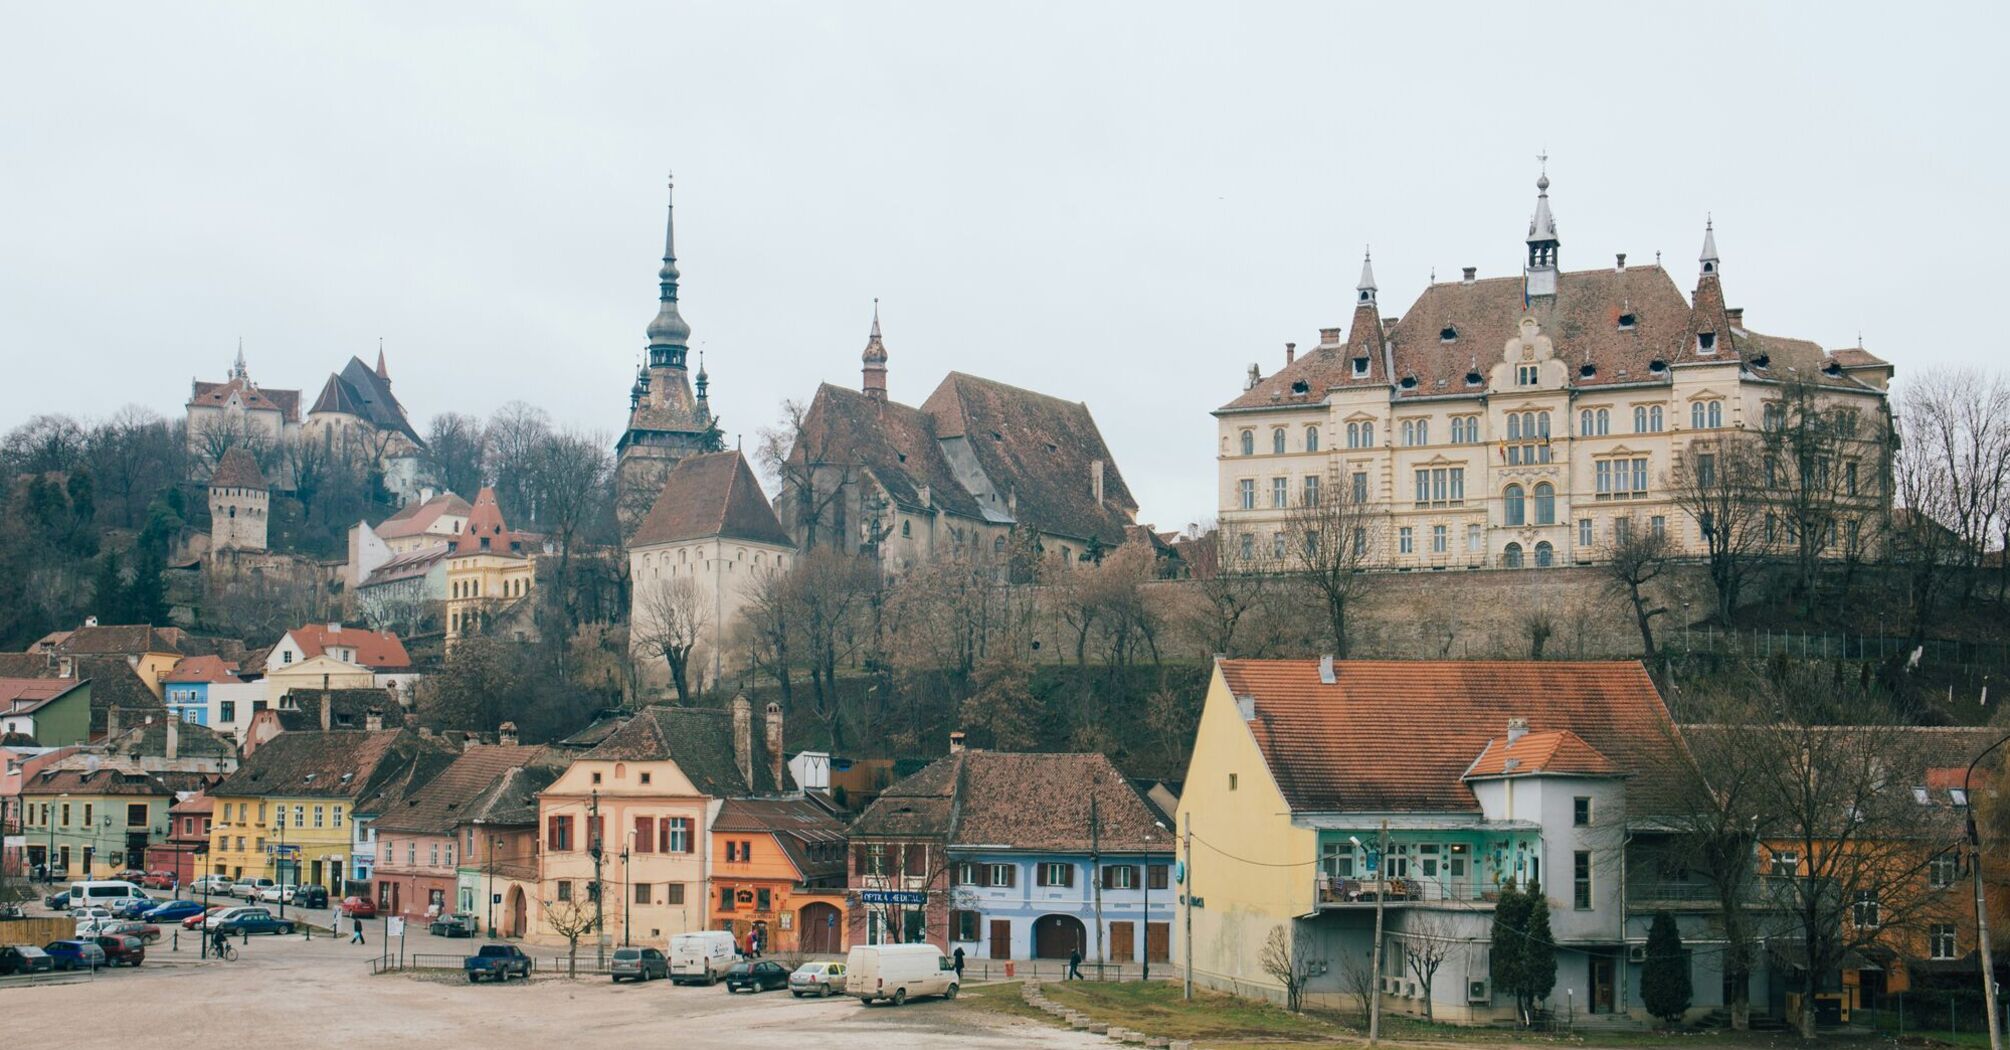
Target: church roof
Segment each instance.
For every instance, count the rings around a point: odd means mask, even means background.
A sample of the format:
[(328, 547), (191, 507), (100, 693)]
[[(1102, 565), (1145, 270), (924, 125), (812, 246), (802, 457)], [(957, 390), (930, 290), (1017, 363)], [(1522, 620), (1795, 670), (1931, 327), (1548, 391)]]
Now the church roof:
[[(938, 442), (933, 421), (923, 411), (889, 400), (877, 400), (857, 391), (825, 383), (820, 386), (803, 423), (803, 432), (789, 456), (799, 468), (807, 456), (825, 463), (852, 466), (868, 471), (900, 509), (923, 512), (931, 501), (937, 509), (968, 518), (981, 519), (984, 515), (975, 498), (961, 486)], [(922, 500), (922, 489), (928, 489), (929, 501)]]
[(393, 394), (387, 377), (358, 358), (352, 357), (339, 374), (331, 374), (309, 414), (334, 413), (350, 415), (365, 421), (379, 430), (401, 433), (420, 448), (426, 445), (407, 419), (404, 409)]
[(667, 477), (663, 490), (630, 541), (631, 548), (717, 536), (787, 547), (792, 545), (743, 456), (737, 450), (691, 456), (678, 461)]
[(193, 381), (189, 407), (224, 407), (235, 394), (245, 409), (252, 411), (278, 411), (285, 422), (299, 422), (300, 391), (265, 388), (256, 385), (246, 378), (234, 377), (224, 382)]
[(209, 481), (210, 487), (223, 488), (265, 489), (268, 483), (250, 453), (239, 444), (228, 449), (221, 458)]

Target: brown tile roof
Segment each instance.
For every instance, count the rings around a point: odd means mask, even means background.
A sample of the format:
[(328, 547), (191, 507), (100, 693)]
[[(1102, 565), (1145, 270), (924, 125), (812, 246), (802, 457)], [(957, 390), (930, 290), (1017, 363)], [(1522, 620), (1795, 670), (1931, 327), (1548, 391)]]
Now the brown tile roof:
[(729, 710), (651, 705), (639, 711), (581, 759), (601, 761), (673, 761), (700, 792), (715, 799), (777, 794), (787, 786), (774, 784), (767, 758), (761, 712), (755, 711), (751, 736), (754, 779), (750, 785), (738, 770)]
[(1128, 779), (1103, 754), (1050, 754), (967, 750), (941, 758), (918, 773), (891, 786), (862, 813), (851, 833), (876, 837), (946, 837), (950, 846), (1087, 853), (1091, 845), (1091, 799), (1094, 807), (1096, 847), (1107, 852), (1171, 851), (1174, 833), (1158, 825), (1156, 815)]
[(452, 550), (451, 543), (441, 542), (417, 550), (396, 555), (373, 570), (361, 583), (358, 588), (381, 585), (426, 575), (436, 565), (448, 557)]
[(522, 535), (509, 530), (505, 523), (493, 488), (485, 486), (480, 491), (471, 509), (464, 529), (452, 539), (454, 556), (489, 553), (509, 557), (522, 557), (528, 553), (529, 547)]
[(443, 516), (466, 518), (473, 508), (466, 500), (449, 491), (441, 493), (422, 503), (409, 503), (372, 529), (379, 537), (389, 539), (422, 535)]
[(168, 683), (232, 683), (240, 681), (236, 675), (237, 665), (213, 654), (183, 657), (164, 681)]
[(794, 865), (801, 879), (807, 881), (840, 876), (846, 871), (843, 849), (816, 851), (810, 847), (840, 845), (847, 841), (844, 826), (817, 804), (805, 798), (784, 799), (729, 799), (723, 802), (712, 828), (713, 832), (731, 834), (770, 834)]
[(425, 785), (401, 799), (400, 803), (381, 812), (377, 824), (380, 829), (424, 833), (447, 833), (469, 816), (477, 800), (510, 770), (536, 760), (545, 749), (535, 746), (471, 745)]
[(1618, 776), (1620, 771), (1612, 762), (1569, 729), (1527, 733), (1511, 743), (1504, 738), (1489, 740), (1485, 749), (1465, 774), (1466, 778), (1558, 774), (1593, 776)]
[(205, 792), (187, 797), (170, 807), (170, 813), (177, 816), (186, 815), (202, 815), (212, 813), (215, 806), (215, 799)]
[(738, 450), (688, 456), (678, 461), (667, 477), (663, 489), (629, 543), (631, 548), (718, 536), (781, 546), (793, 546), (746, 461)]
[(709, 413), (701, 410), (692, 390), (687, 373), (684, 369), (658, 369), (649, 370), (649, 388), (644, 398), (632, 409), (628, 427), (629, 431), (653, 431), (698, 434), (706, 432), (712, 425)]
[(388, 631), (372, 631), (365, 628), (338, 627), (332, 630), (325, 623), (298, 627), (289, 633), (307, 660), (320, 655), (330, 646), (353, 648), (356, 652), (355, 664), (375, 670), (390, 671), (408, 669), (411, 665), (410, 657), (398, 636)]
[(1255, 716), (1248, 724), (1278, 786), (1293, 810), (1320, 812), (1476, 812), (1479, 805), (1461, 777), (1513, 717), (1525, 719), (1532, 731), (1570, 730), (1629, 777), (1629, 808), (1635, 816), (1659, 814), (1680, 803), (1682, 777), (1689, 761), (1654, 684), (1638, 662), (1495, 661), (1337, 661), (1335, 685), (1321, 684), (1317, 660), (1222, 660), (1218, 665), (1230, 693), (1253, 698)]
[(343, 413), (362, 419), (380, 431), (401, 433), (420, 449), (426, 445), (411, 425), (402, 406), (392, 392), (389, 380), (358, 358), (353, 356), (338, 375), (332, 373), (309, 413)]
[[(123, 656), (112, 655), (104, 656), (85, 655), (73, 657), (74, 672), (69, 681), (87, 681), (91, 687), (92, 732), (100, 732), (107, 727), (107, 710), (117, 706), (129, 725), (135, 717), (144, 718), (149, 712), (165, 717), (166, 709)], [(0, 653), (0, 677), (45, 679), (62, 681), (60, 657), (46, 653)]]
[(165, 631), (142, 624), (130, 625), (107, 625), (82, 627), (70, 632), (56, 647), (56, 652), (75, 655), (115, 655), (135, 657), (151, 653), (179, 654), (180, 650)]
[(1841, 368), (1889, 367), (1889, 363), (1859, 347), (1846, 347), (1829, 352), (1831, 357)]
[(281, 733), (254, 750), (237, 770), (211, 791), (216, 796), (300, 796), (356, 799), (372, 793), (410, 768), (421, 754), (444, 754), (442, 746), (401, 729), (371, 733), (351, 731)]
[(195, 381), (192, 386), (192, 395), (188, 403), (189, 407), (206, 406), (220, 408), (227, 404), (232, 394), (236, 393), (247, 410), (278, 411), (285, 422), (299, 422), (300, 391), (275, 389), (260, 387), (244, 379), (233, 379), (221, 383)]
[(563, 771), (558, 753), (547, 748), (536, 764), (513, 767), (497, 778), (467, 806), (459, 819), (464, 822), (474, 822), (497, 826), (535, 826), (539, 818), (538, 794), (550, 786)]
[[(234, 739), (202, 725), (181, 721), (177, 726), (177, 752), (183, 758), (233, 759), (238, 755), (238, 749)], [(167, 716), (123, 730), (119, 737), (105, 744), (110, 752), (136, 757), (163, 757), (166, 752), (167, 723), (172, 716)]]
[(209, 487), (216, 488), (266, 489), (268, 484), (256, 462), (248, 451), (241, 445), (231, 447), (223, 454), (209, 480)]
[(173, 797), (174, 791), (157, 778), (143, 771), (106, 767), (98, 769), (44, 769), (22, 783), (20, 793), (26, 795), (84, 794), (147, 797)]
[(29, 714), (83, 684), (70, 679), (0, 677), (0, 714)]
[[(1017, 520), (1041, 531), (1084, 539), (1096, 538), (1111, 548), (1120, 545), (1137, 507), (1087, 405), (961, 373), (951, 371), (921, 407), (934, 420), (936, 437), (947, 442), (962, 438), (994, 489), (1016, 494)], [(1095, 500), (1092, 463), (1102, 462), (1103, 502)]]
[(918, 409), (891, 401), (877, 401), (855, 391), (825, 383), (820, 386), (805, 417), (802, 437), (790, 453), (791, 462), (801, 469), (805, 457), (815, 451), (827, 464), (858, 467), (872, 474), (898, 508), (916, 512), (929, 509), (920, 495), (927, 487), (930, 504), (951, 514), (982, 521), (984, 513), (970, 493), (962, 487), (937, 440), (932, 419)]
[(320, 729), (320, 702), (325, 693), (330, 700), (330, 730), (361, 730), (365, 728), (368, 714), (373, 710), (384, 716), (385, 722), (394, 727), (401, 715), (399, 702), (388, 689), (379, 687), (342, 688), (324, 690), (318, 687), (295, 687), (281, 696), (274, 712), (285, 732), (315, 731)]

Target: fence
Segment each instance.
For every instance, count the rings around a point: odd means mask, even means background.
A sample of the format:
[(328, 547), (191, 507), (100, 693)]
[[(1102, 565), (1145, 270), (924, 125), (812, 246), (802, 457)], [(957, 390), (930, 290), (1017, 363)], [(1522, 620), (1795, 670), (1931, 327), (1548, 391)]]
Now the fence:
[(1684, 627), (1681, 633), (1660, 638), (1664, 648), (1692, 652), (1734, 653), (1760, 659), (1779, 654), (1795, 658), (1866, 661), (1906, 658), (1918, 647), (1921, 667), (1945, 668), (1949, 667), (1998, 669), (2010, 667), (2010, 642), (1968, 642), (1930, 639), (1916, 646), (1903, 637), (1780, 631), (1761, 629), (1730, 629), (1706, 625), (1699, 627)]
[[(411, 953), (402, 955), (394, 954), (369, 960), (371, 973), (376, 974), (402, 970), (421, 971), (444, 970), (457, 972), (464, 969), (464, 962), (471, 955), (431, 953)], [(533, 973), (554, 974), (562, 975), (572, 971), (566, 958), (562, 956), (555, 958), (531, 957), (530, 961)], [(608, 966), (599, 962), (592, 954), (586, 953), (578, 960), (577, 974), (606, 976), (611, 972)]]

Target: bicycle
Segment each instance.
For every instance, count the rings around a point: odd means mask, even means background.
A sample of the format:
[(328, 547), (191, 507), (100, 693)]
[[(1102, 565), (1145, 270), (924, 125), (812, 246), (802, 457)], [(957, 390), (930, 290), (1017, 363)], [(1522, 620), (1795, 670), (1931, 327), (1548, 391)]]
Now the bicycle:
[(236, 947), (226, 941), (221, 944), (212, 948), (212, 953), (223, 962), (235, 962), (241, 957)]

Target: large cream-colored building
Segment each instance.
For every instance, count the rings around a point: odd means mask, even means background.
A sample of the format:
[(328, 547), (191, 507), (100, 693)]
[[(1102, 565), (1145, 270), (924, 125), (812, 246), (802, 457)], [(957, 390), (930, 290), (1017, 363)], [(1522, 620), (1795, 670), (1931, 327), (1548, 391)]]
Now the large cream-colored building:
[(535, 552), (527, 537), (506, 527), (493, 488), (482, 488), (467, 518), (465, 529), (454, 537), (452, 549), (448, 555), (446, 620), (448, 641), (486, 632), (502, 632), (516, 640), (527, 640), (535, 625), (525, 613), (528, 597), (535, 584)]
[[(1696, 456), (1727, 435), (1772, 425), (1791, 386), (1810, 383), (1823, 404), (1855, 407), (1868, 439), (1889, 433), (1887, 390), (1893, 367), (1858, 347), (1826, 352), (1815, 342), (1759, 334), (1746, 326), (1742, 309), (1726, 307), (1714, 232), (1706, 227), (1694, 292), (1685, 300), (1667, 269), (1616, 259), (1609, 268), (1563, 272), (1544, 175), (1527, 240), (1523, 274), (1482, 279), (1469, 267), (1458, 281), (1433, 281), (1402, 318), (1381, 316), (1373, 267), (1364, 261), (1351, 329), (1325, 328), (1317, 347), (1265, 378), (1253, 364), (1243, 393), (1216, 411), (1220, 513), (1227, 556), (1275, 557), (1290, 549), (1293, 508), (1338, 497), (1366, 508), (1356, 526), (1370, 566), (1388, 568), (1536, 567), (1597, 561), (1623, 529), (1663, 529), (1678, 553), (1703, 554), (1702, 531), (1675, 497), (1686, 470), (1708, 470)], [(1852, 535), (1890, 505), (1877, 441), (1866, 440), (1860, 460), (1846, 457), (1837, 486), (1843, 526)]]

